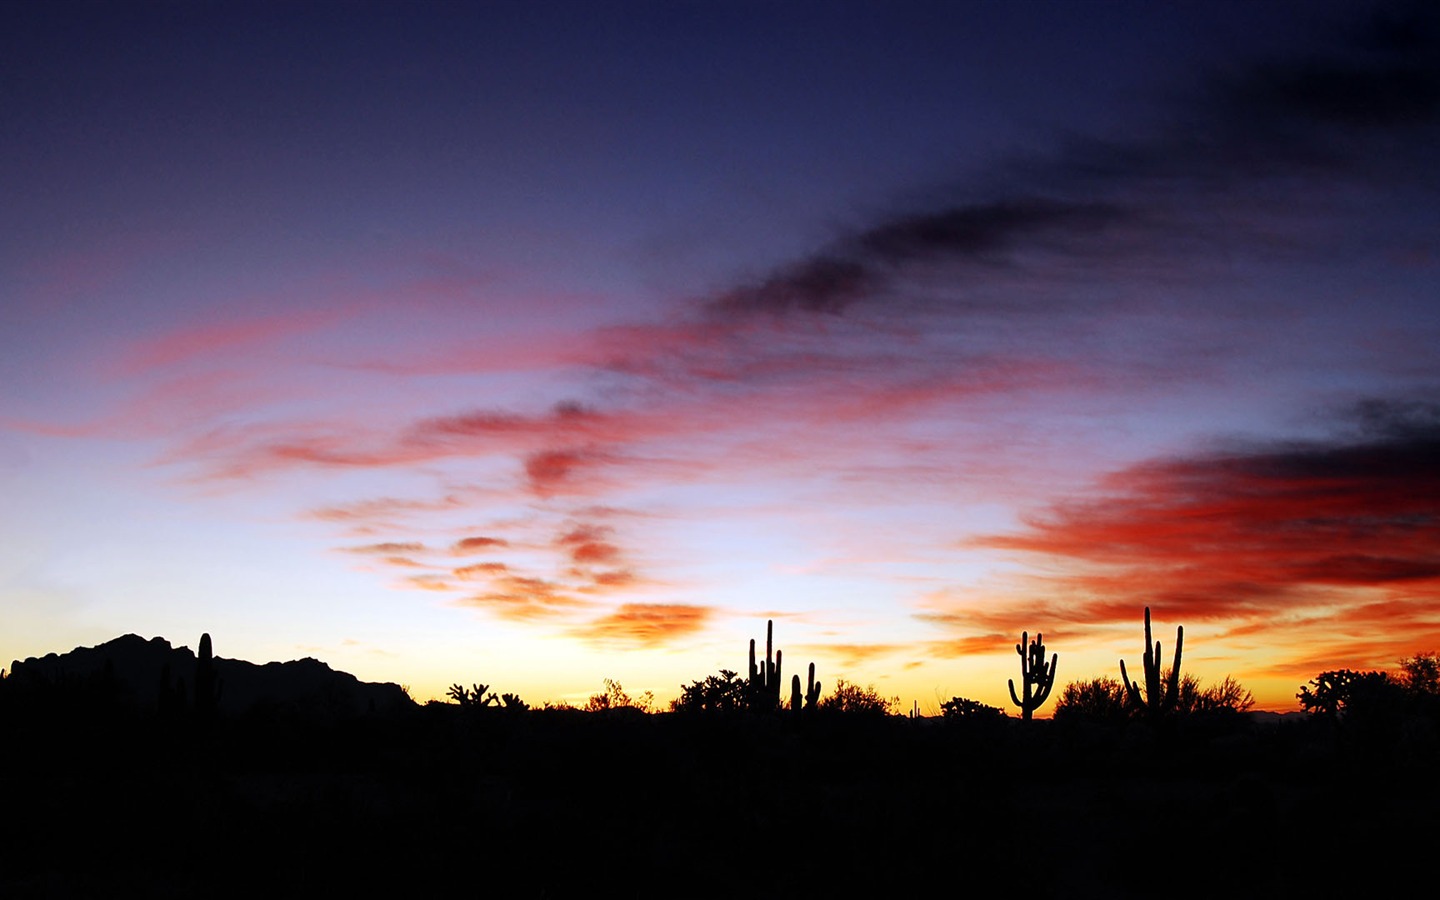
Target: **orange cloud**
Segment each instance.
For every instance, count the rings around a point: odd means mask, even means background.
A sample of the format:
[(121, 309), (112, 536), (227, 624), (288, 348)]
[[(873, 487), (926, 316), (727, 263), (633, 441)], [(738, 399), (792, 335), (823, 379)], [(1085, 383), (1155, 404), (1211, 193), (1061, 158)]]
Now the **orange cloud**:
[(463, 581), (471, 581), (503, 575), (509, 571), (508, 567), (503, 563), (495, 562), (487, 562), (457, 568), (453, 570), (453, 575)]
[(575, 597), (556, 584), (542, 579), (503, 573), (491, 580), (490, 590), (475, 594), (459, 601), (460, 605), (484, 609), (505, 618), (526, 621), (552, 618), (588, 607), (588, 603)]
[(591, 641), (628, 643), (650, 646), (659, 645), (698, 631), (705, 626), (713, 612), (709, 607), (665, 604), (625, 604), (613, 613), (577, 629), (575, 633)]

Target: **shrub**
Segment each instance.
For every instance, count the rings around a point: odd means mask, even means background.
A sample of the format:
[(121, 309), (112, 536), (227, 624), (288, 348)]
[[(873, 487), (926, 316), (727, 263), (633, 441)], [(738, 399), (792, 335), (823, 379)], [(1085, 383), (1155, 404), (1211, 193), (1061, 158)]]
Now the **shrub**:
[(1057, 721), (1076, 721), (1113, 722), (1126, 720), (1130, 711), (1125, 687), (1116, 679), (1106, 676), (1102, 676), (1086, 681), (1072, 681), (1066, 685), (1057, 701), (1052, 716)]
[(1297, 696), (1301, 706), (1306, 712), (1331, 718), (1339, 718), (1357, 706), (1362, 707), (1383, 705), (1383, 697), (1397, 686), (1385, 672), (1375, 671), (1364, 672), (1343, 669), (1323, 672), (1301, 689)]
[(1186, 674), (1181, 680), (1176, 711), (1182, 714), (1230, 714), (1248, 711), (1254, 704), (1253, 694), (1232, 677), (1228, 675), (1218, 683), (1202, 689), (1198, 678)]
[(986, 721), (1009, 718), (1001, 708), (986, 705), (967, 698), (955, 697), (941, 704), (942, 714), (946, 721)]
[(619, 682), (606, 678), (604, 682), (604, 691), (589, 698), (583, 709), (588, 712), (600, 712), (616, 709), (634, 709), (644, 713), (653, 713), (654, 698), (652, 692), (647, 691), (638, 698), (633, 698), (626, 693)]
[(749, 694), (746, 681), (738, 679), (738, 673), (723, 668), (718, 675), (711, 675), (681, 688), (681, 695), (670, 703), (671, 712), (694, 713), (737, 712), (748, 708)]
[(819, 706), (820, 710), (849, 714), (882, 715), (899, 714), (899, 697), (887, 699), (881, 696), (873, 685), (862, 687), (839, 678), (832, 693), (820, 701)]

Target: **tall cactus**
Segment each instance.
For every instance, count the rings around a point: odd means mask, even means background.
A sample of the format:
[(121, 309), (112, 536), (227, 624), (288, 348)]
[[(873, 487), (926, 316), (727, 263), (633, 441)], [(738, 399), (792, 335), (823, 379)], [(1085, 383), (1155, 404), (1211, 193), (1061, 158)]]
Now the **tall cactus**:
[(1042, 633), (1038, 633), (1034, 641), (1029, 641), (1027, 632), (1022, 631), (1022, 641), (1016, 645), (1016, 651), (1021, 656), (1022, 694), (1017, 697), (1013, 678), (1008, 683), (1012, 702), (1021, 709), (1023, 721), (1031, 721), (1033, 712), (1047, 700), (1053, 687), (1058, 659), (1058, 653), (1053, 654), (1050, 663), (1046, 664)]
[(751, 638), (749, 648), (749, 695), (752, 709), (774, 709), (780, 706), (781, 672), (782, 651), (773, 651), (773, 620), (767, 620), (766, 656), (762, 667), (757, 665), (755, 640)]
[(1144, 625), (1145, 647), (1143, 662), (1145, 681), (1145, 689), (1143, 697), (1138, 683), (1128, 677), (1124, 660), (1120, 661), (1122, 680), (1126, 690), (1128, 702), (1135, 708), (1143, 711), (1148, 718), (1155, 719), (1170, 713), (1176, 708), (1179, 690), (1181, 660), (1183, 648), (1183, 626), (1177, 626), (1174, 661), (1162, 688), (1163, 667), (1160, 641), (1152, 641), (1151, 618), (1150, 607), (1144, 608)]
[(815, 665), (812, 661), (808, 668), (808, 682), (803, 698), (803, 706), (800, 680), (798, 674), (792, 676), (791, 708), (792, 712), (798, 713), (802, 710), (812, 710), (817, 706), (821, 691), (821, 684), (815, 680)]
[(223, 683), (216, 673), (213, 657), (211, 637), (208, 633), (203, 633), (200, 640), (194, 684), (195, 710), (198, 718), (202, 724), (207, 724), (214, 718), (223, 689)]

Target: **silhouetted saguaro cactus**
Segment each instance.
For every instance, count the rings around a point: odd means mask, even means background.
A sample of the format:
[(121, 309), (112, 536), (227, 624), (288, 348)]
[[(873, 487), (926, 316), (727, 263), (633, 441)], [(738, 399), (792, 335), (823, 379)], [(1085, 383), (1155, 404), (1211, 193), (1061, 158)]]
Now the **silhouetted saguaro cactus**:
[(195, 709), (198, 717), (202, 723), (208, 723), (215, 715), (223, 688), (223, 683), (216, 673), (214, 664), (211, 639), (209, 633), (203, 633), (200, 641), (194, 685)]
[(1151, 614), (1148, 605), (1144, 611), (1145, 650), (1143, 660), (1145, 680), (1145, 691), (1143, 697), (1138, 683), (1129, 679), (1124, 660), (1120, 661), (1121, 672), (1129, 703), (1150, 718), (1158, 718), (1174, 710), (1177, 704), (1183, 643), (1183, 626), (1177, 626), (1174, 660), (1162, 690), (1162, 664), (1161, 645), (1159, 641), (1152, 642)]
[(816, 708), (821, 691), (821, 684), (815, 680), (815, 665), (812, 661), (808, 668), (808, 680), (806, 690), (803, 696), (803, 708), (800, 681), (798, 674), (792, 677), (791, 710), (797, 713), (803, 709), (810, 710)]
[(780, 705), (781, 666), (782, 652), (773, 650), (773, 620), (767, 620), (766, 656), (762, 667), (757, 667), (755, 640), (751, 638), (749, 648), (749, 692), (752, 709), (774, 709)]
[(1011, 699), (1022, 711), (1022, 719), (1028, 721), (1032, 719), (1033, 711), (1041, 706), (1048, 698), (1052, 690), (1058, 658), (1058, 653), (1052, 655), (1050, 663), (1046, 664), (1042, 633), (1038, 633), (1034, 641), (1029, 641), (1027, 632), (1022, 631), (1022, 641), (1015, 647), (1022, 660), (1022, 695), (1017, 697), (1013, 678), (1008, 682)]

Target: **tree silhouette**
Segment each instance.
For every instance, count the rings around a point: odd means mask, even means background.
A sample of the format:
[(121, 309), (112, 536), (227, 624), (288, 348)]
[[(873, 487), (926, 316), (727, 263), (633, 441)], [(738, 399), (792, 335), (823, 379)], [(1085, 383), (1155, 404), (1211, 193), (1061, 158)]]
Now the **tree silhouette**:
[(1401, 679), (1406, 688), (1413, 693), (1427, 695), (1440, 695), (1440, 653), (1428, 651), (1404, 658), (1399, 661), (1402, 672)]

